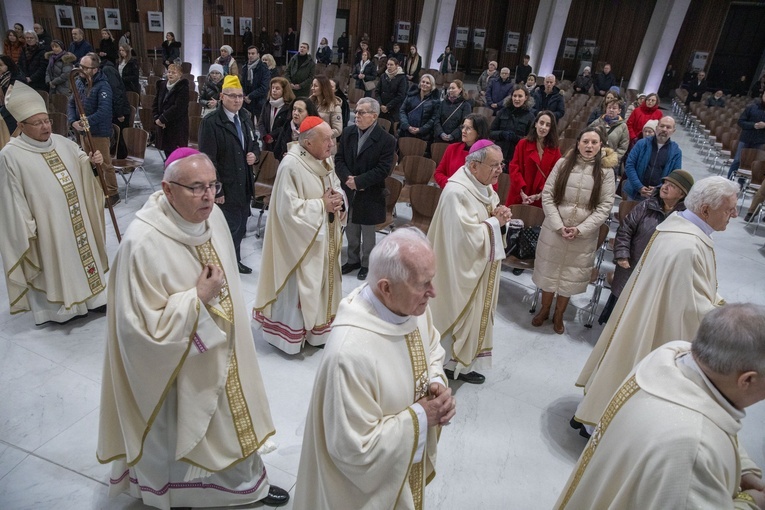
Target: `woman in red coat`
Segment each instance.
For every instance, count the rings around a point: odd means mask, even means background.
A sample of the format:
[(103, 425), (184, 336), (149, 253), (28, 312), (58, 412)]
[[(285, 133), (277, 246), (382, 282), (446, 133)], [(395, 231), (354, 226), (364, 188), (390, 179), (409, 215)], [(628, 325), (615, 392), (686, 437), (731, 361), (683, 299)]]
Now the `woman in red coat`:
[(461, 142), (451, 143), (447, 148), (440, 162), (435, 171), (434, 178), (439, 187), (443, 189), (446, 185), (449, 178), (460, 168), (464, 165), (470, 148), (477, 140), (488, 139), (489, 135), (489, 125), (485, 117), (481, 115), (471, 113), (464, 118), (461, 128)]
[(660, 120), (663, 115), (659, 108), (659, 99), (657, 94), (653, 93), (648, 95), (642, 105), (634, 109), (627, 121), (627, 126), (629, 131), (630, 141), (630, 146), (634, 145), (642, 135), (642, 130), (646, 122), (653, 119)]
[(553, 113), (546, 110), (538, 113), (535, 120), (533, 128), (527, 136), (518, 142), (512, 160), (509, 165), (510, 183), (510, 191), (505, 205), (524, 204), (541, 207), (541, 195), (547, 178), (555, 164), (561, 157), (556, 121)]

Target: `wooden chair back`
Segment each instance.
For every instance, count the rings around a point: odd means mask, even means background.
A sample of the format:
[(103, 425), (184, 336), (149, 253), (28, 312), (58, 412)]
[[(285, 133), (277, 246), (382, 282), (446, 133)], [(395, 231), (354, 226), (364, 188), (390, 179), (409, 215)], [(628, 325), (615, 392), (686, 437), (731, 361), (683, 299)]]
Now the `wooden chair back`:
[(384, 222), (376, 226), (376, 230), (381, 230), (393, 224), (395, 207), (401, 192), (403, 185), (398, 179), (388, 176), (385, 181), (386, 197), (385, 195), (386, 205), (386, 218)]
[(390, 120), (383, 118), (378, 117), (377, 122), (385, 131), (389, 133), (391, 132), (391, 128), (392, 126)]
[(576, 147), (576, 138), (562, 138), (559, 142), (559, 147), (562, 157), (565, 157), (568, 152)]
[(181, 67), (182, 73), (185, 74), (190, 74), (192, 69), (192, 63), (188, 62), (182, 62)]
[(143, 129), (150, 133), (155, 131), (155, 125), (152, 110), (145, 108), (141, 108), (138, 112), (141, 125), (142, 129)]
[(437, 165), (440, 164), (442, 158), (446, 150), (450, 144), (445, 142), (437, 142), (431, 144), (431, 159), (435, 161)]
[[(534, 227), (541, 226), (545, 217), (543, 209), (535, 206), (522, 204), (515, 204), (510, 206), (513, 219), (519, 219), (523, 221), (524, 227)], [(515, 256), (509, 255), (503, 261), (503, 266), (515, 269), (534, 269), (534, 259), (519, 259)]]
[(125, 143), (127, 150), (127, 159), (143, 162), (148, 142), (149, 132), (143, 129), (129, 127), (124, 129), (123, 128), (121, 135)]
[(202, 104), (196, 101), (189, 101), (188, 109), (188, 113), (189, 117), (196, 116), (201, 116), (202, 114)]
[(152, 68), (153, 75), (159, 77), (163, 77), (166, 70), (163, 64), (161, 63), (155, 63)]
[(418, 138), (410, 137), (402, 137), (398, 139), (398, 150), (401, 157), (404, 158), (407, 156), (424, 156), (428, 144), (425, 141)]
[(427, 184), (433, 176), (436, 166), (433, 160), (420, 156), (415, 156), (411, 155), (403, 158), (400, 164), (404, 174), (405, 184), (409, 185), (420, 184)]
[(194, 90), (190, 90), (189, 93), (189, 102), (197, 102), (199, 98), (199, 94)]
[(625, 219), (634, 208), (640, 202), (631, 200), (622, 200), (619, 205), (618, 210), (618, 220), (621, 225)]
[(474, 113), (482, 115), (486, 118), (489, 123), (493, 120), (494, 112), (491, 108), (487, 107), (479, 106), (475, 106), (477, 107), (473, 107), (472, 113)]
[(417, 184), (412, 186), (411, 191), (412, 219), (411, 224), (427, 234), (431, 222), (437, 207), (442, 191), (440, 188), (423, 184)]
[(498, 185), (497, 192), (499, 199), (499, 205), (504, 205), (507, 201), (510, 189), (510, 177), (508, 173), (502, 172), (498, 178)]
[(40, 90), (37, 90), (37, 91), (42, 98), (44, 99), (46, 106), (49, 104), (50, 96), (49, 92)]
[(66, 114), (68, 113), (68, 109), (69, 97), (63, 94), (54, 93), (50, 97), (50, 101), (49, 112), (56, 112)]
[(66, 114), (61, 112), (53, 112), (48, 114), (51, 121), (51, 131), (56, 134), (66, 137), (68, 135), (69, 131), (68, 119)]
[(112, 134), (110, 142), (110, 156), (112, 160), (117, 159), (117, 153), (119, 145), (120, 135), (120, 127), (115, 124), (112, 124)]
[(198, 148), (199, 128), (201, 123), (202, 115), (189, 115), (189, 139), (188, 146), (194, 148)]
[(146, 94), (142, 94), (144, 95), (141, 95), (140, 105), (142, 109), (147, 109), (151, 111), (155, 97), (155, 95)]
[(254, 197), (259, 198), (270, 197), (279, 164), (272, 151), (262, 151), (260, 157), (260, 164), (254, 191)]
[(752, 174), (751, 183), (757, 185), (761, 185), (765, 179), (765, 160), (754, 160), (752, 167)]

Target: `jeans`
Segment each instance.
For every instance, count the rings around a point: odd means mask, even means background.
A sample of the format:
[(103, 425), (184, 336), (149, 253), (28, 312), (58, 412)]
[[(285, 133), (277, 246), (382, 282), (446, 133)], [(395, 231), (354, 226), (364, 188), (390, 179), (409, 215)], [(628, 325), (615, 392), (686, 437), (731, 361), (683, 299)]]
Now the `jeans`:
[(748, 148), (762, 149), (765, 146), (758, 144), (752, 144), (741, 142), (739, 142), (736, 154), (735, 153), (734, 159), (730, 167), (727, 177), (729, 180), (737, 172), (740, 166), (740, 160), (743, 149)]

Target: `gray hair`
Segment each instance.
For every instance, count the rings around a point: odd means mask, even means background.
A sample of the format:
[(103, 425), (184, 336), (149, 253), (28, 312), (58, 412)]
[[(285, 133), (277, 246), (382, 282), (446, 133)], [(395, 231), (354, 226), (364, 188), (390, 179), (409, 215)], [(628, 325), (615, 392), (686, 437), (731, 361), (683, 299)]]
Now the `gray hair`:
[(28, 30), (30, 31), (25, 31), (24, 34), (25, 38), (28, 35), (33, 37), (36, 43), (39, 43), (39, 39), (37, 35), (33, 30)]
[(739, 185), (720, 176), (711, 176), (695, 182), (684, 201), (686, 208), (696, 214), (701, 214), (702, 206), (706, 205), (714, 209), (720, 208), (723, 204), (724, 200), (732, 196), (737, 196), (740, 190)]
[(415, 227), (406, 227), (397, 229), (386, 237), (373, 248), (369, 258), (369, 278), (370, 284), (373, 288), (381, 279), (386, 279), (392, 282), (402, 282), (411, 278), (411, 269), (408, 264), (407, 256), (411, 253), (414, 247), (419, 246), (432, 250), (429, 240), (422, 231)]
[(510, 69), (506, 67), (504, 67), (500, 69), (500, 74), (504, 72), (509, 73), (510, 73)]
[(194, 154), (174, 161), (164, 169), (163, 181), (168, 182), (177, 180), (178, 176), (182, 169), (182, 166), (197, 160), (202, 160), (207, 161), (214, 169), (214, 165), (208, 155), (204, 153), (197, 154)]
[(379, 103), (376, 99), (369, 97), (363, 97), (358, 100), (357, 106), (362, 105), (369, 105), (371, 111), (377, 115), (379, 115), (380, 111), (380, 107)]
[(469, 154), (468, 155), (465, 160), (465, 164), (468, 165), (473, 162), (481, 163), (485, 160), (488, 155), (488, 150), (497, 150), (501, 151), (501, 149), (498, 145), (494, 144), (492, 145), (488, 145)]
[(550, 78), (551, 78), (557, 82), (557, 77), (553, 74), (549, 74), (545, 76), (545, 79)]
[(765, 376), (765, 306), (748, 303), (733, 303), (713, 309), (703, 319), (692, 345), (692, 354), (696, 360), (716, 373), (727, 375), (732, 375), (753, 370)]
[(436, 90), (436, 82), (434, 77), (430, 74), (423, 74), (420, 79), (420, 82), (423, 78), (427, 78), (431, 84), (432, 90)]

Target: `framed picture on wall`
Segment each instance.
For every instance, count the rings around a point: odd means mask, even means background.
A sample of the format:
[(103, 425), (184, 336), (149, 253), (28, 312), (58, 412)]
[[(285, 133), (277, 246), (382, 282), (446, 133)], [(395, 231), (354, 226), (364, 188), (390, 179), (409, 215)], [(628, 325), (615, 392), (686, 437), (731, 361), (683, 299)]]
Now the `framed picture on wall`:
[(240, 17), (239, 20), (240, 20), (239, 25), (239, 36), (243, 36), (245, 32), (245, 29), (249, 28), (251, 32), (252, 30), (252, 18), (244, 17)]
[(104, 8), (105, 26), (111, 30), (121, 30), (121, 18), (119, 9)]
[(234, 35), (234, 20), (233, 16), (220, 16), (220, 25), (223, 29), (223, 35)]
[(93, 7), (81, 7), (80, 9), (82, 21), (82, 29), (100, 29), (98, 18), (97, 8)]
[(75, 28), (73, 10), (71, 6), (61, 5), (56, 5), (55, 7), (58, 26), (60, 28)]
[(164, 32), (163, 23), (163, 13), (160, 11), (147, 11), (148, 17), (148, 32)]

